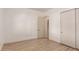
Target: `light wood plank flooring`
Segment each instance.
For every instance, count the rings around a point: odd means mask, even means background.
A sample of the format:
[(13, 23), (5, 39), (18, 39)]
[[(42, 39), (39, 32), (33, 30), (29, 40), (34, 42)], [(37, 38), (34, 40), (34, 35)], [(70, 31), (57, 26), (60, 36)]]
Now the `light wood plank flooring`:
[(45, 39), (34, 39), (32, 40), (28, 40), (14, 43), (6, 44), (4, 46), (2, 50), (5, 51), (78, 51), (78, 50), (64, 45), (58, 43), (51, 40)]

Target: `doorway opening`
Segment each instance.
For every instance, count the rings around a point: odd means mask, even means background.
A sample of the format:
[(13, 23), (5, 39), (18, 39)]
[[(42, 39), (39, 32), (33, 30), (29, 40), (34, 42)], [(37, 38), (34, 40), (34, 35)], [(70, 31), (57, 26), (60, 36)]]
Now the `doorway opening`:
[(49, 39), (49, 21), (48, 16), (43, 16), (45, 17), (39, 17), (38, 22), (38, 38), (42, 38)]

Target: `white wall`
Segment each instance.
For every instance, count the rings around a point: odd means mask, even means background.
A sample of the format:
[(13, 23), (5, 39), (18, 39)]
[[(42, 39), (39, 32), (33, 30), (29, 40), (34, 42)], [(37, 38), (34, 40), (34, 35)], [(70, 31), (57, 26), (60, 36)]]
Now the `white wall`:
[(59, 9), (55, 11), (57, 12), (53, 12), (50, 16), (49, 14), (49, 39), (52, 40), (57, 41), (55, 42), (60, 42), (60, 10)]
[(5, 27), (5, 43), (9, 43), (19, 41), (30, 39), (37, 38), (37, 24), (38, 16), (42, 14), (39, 12), (26, 9), (4, 9), (4, 17), (5, 23), (4, 21)]
[(2, 19), (3, 15), (3, 9), (0, 8), (0, 51), (2, 48), (4, 39), (3, 41), (4, 38), (3, 37), (3, 17)]
[(60, 13), (58, 12), (56, 13), (55, 13), (49, 17), (50, 21), (49, 22), (49, 39), (52, 40), (53, 39), (55, 41), (60, 42)]
[(70, 8), (62, 9), (64, 8), (59, 9), (59, 8), (52, 9), (48, 11), (45, 13), (41, 12), (43, 13), (40, 12), (28, 9), (18, 8), (20, 9), (16, 8), (12, 8), (14, 9), (7, 8), (9, 9), (4, 9), (3, 17), (4, 15), (3, 19), (4, 17), (4, 32), (5, 36), (4, 40), (5, 38), (5, 43), (15, 42), (18, 41), (30, 39), (37, 38), (37, 24), (38, 16), (49, 16), (49, 23), (50, 21), (49, 28), (49, 36), (50, 40), (54, 40), (55, 41), (60, 42), (60, 11), (70, 10), (68, 9)]

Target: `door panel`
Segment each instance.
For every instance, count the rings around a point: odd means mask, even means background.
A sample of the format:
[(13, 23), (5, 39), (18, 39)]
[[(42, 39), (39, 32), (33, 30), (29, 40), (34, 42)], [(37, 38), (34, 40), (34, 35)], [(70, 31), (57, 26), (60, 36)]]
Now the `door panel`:
[(76, 48), (78, 48), (79, 50), (79, 9), (76, 9)]
[(75, 47), (75, 9), (71, 9), (73, 10), (69, 10), (65, 12), (62, 12), (61, 14), (61, 41), (62, 43), (72, 47)]

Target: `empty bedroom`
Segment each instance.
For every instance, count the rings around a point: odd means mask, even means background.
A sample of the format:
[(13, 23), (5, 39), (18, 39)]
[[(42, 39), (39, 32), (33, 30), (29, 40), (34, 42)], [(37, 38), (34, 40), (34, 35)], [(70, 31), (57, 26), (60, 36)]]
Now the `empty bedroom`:
[(79, 9), (77, 8), (0, 8), (0, 50), (3, 51), (78, 51), (79, 49)]

